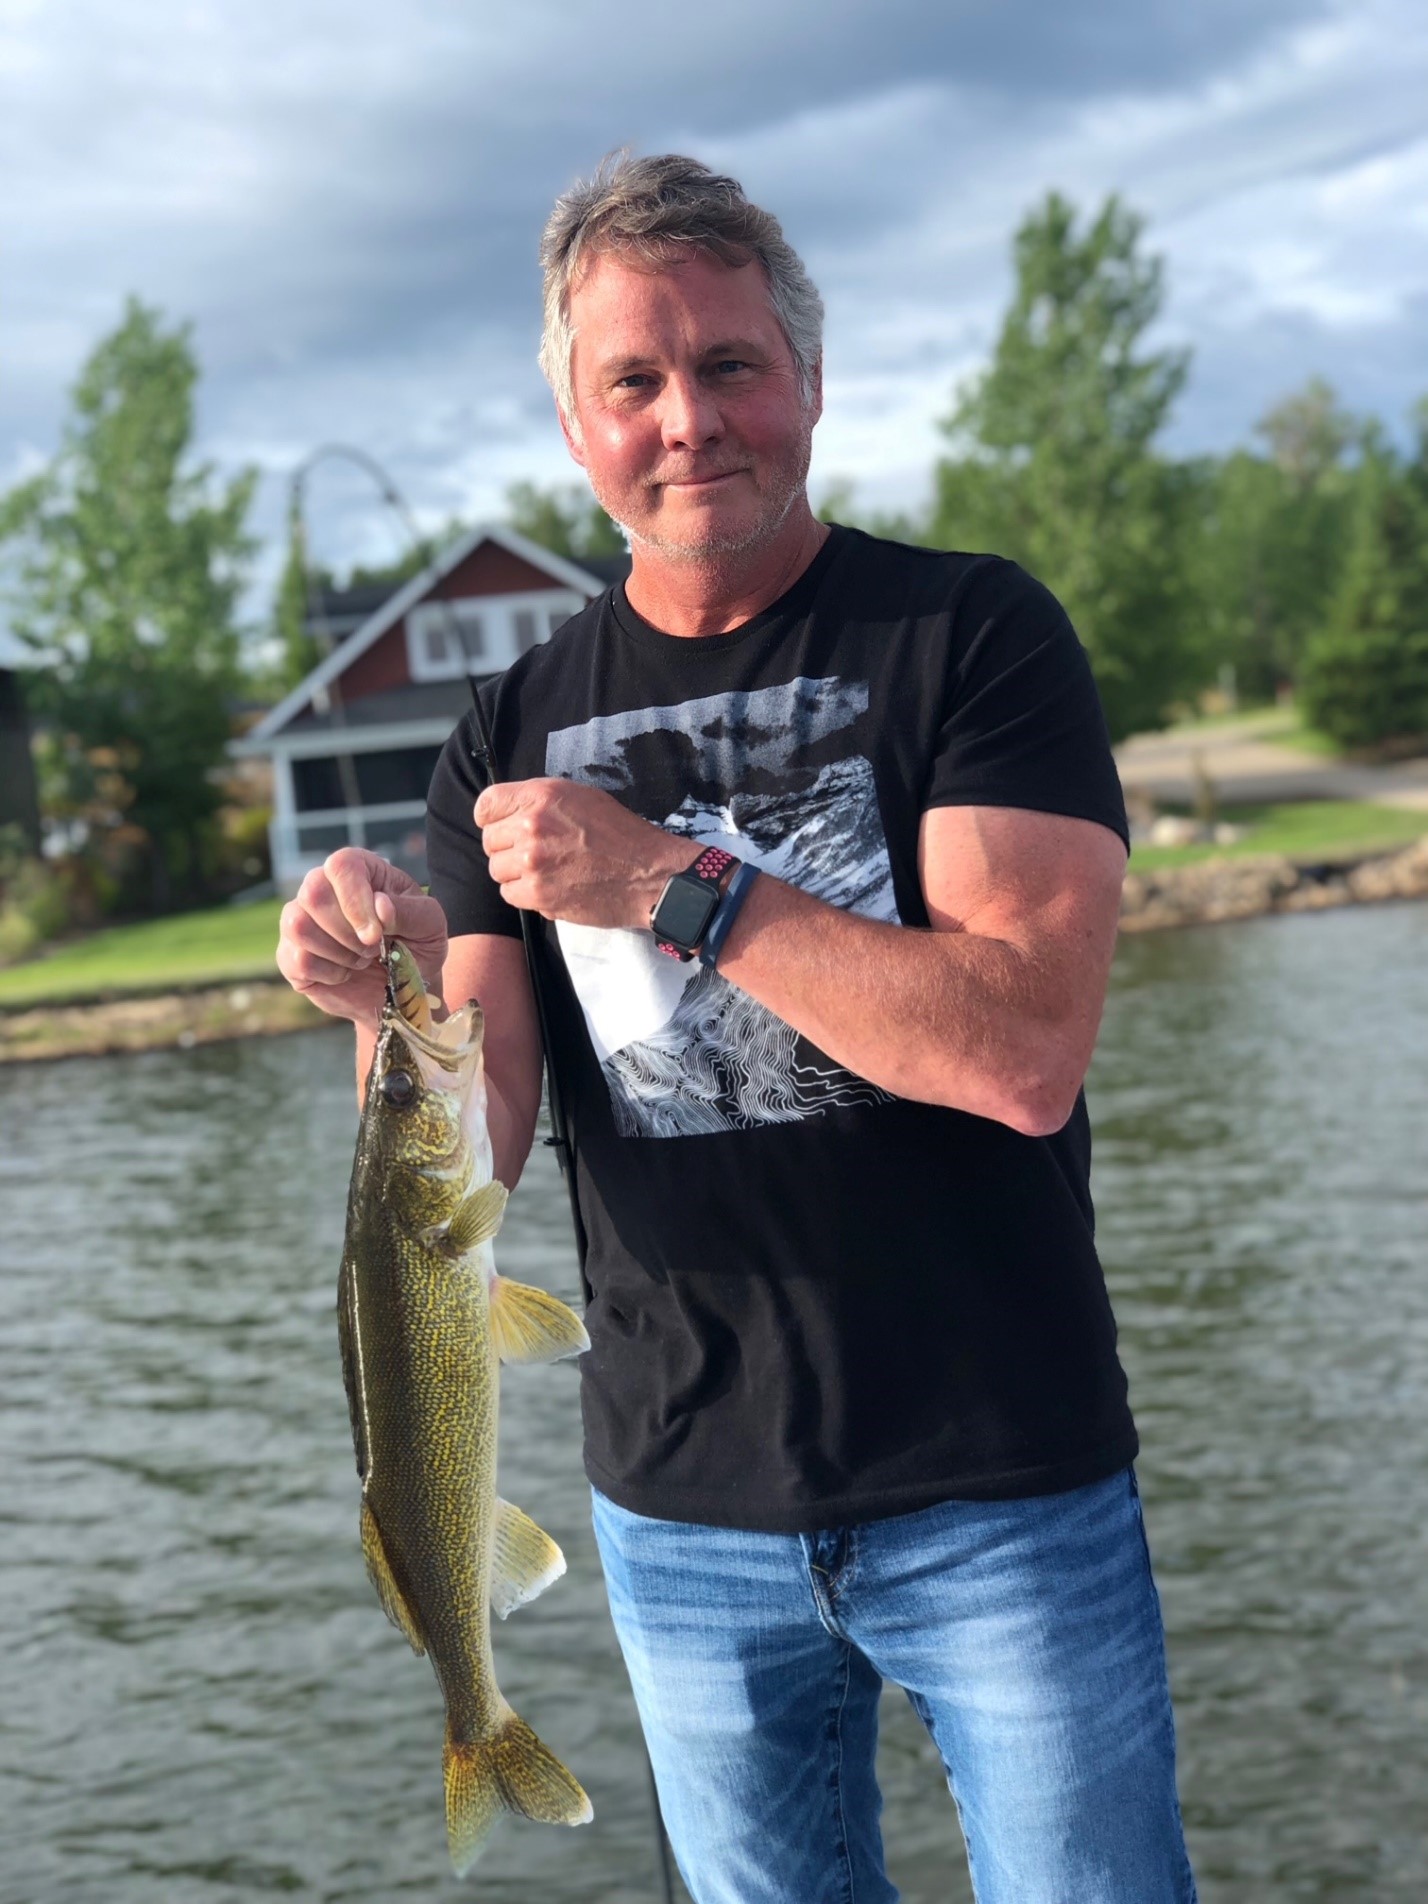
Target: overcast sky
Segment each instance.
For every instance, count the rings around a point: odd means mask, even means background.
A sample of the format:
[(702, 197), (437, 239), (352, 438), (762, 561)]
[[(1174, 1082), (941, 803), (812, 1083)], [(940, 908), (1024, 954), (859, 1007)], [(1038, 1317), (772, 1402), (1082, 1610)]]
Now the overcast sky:
[[(817, 436), (814, 487), (851, 477), (867, 504), (915, 504), (923, 495), (952, 385), (985, 358), (1010, 287), (1009, 240), (1017, 219), (1053, 185), (1088, 209), (1116, 189), (1149, 219), (1148, 242), (1168, 260), (1167, 336), (1194, 346), (1193, 370), (1170, 439), (1184, 451), (1242, 442), (1270, 402), (1317, 372), (1398, 429), (1428, 384), (1428, 12), (1419, 0), (981, 0), (736, 0), (708, 8), (645, 0), (403, 0), (249, 0), (239, 7), (208, 0), (0, 0), (0, 486), (53, 452), (67, 385), (130, 291), (192, 323), (202, 367), (201, 448), (222, 464), (261, 466), (260, 527), (275, 530), (287, 472), (317, 442), (345, 438), (382, 459), (425, 519), (496, 514), (506, 483), (573, 479), (534, 360), (539, 331), (538, 232), (554, 195), (614, 145), (689, 152), (733, 173), (781, 219), (827, 299), (826, 414)], [(331, 562), (391, 551), (397, 540), (356, 477), (332, 468), (318, 478), (319, 543)]]

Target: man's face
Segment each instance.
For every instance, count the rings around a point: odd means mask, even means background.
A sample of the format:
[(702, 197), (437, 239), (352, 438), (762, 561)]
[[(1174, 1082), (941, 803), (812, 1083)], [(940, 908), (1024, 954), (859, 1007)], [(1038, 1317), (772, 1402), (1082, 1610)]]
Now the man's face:
[(822, 408), (818, 389), (805, 403), (792, 353), (769, 304), (766, 282), (757, 263), (731, 268), (702, 253), (663, 268), (637, 266), (599, 255), (572, 291), (574, 419), (562, 419), (572, 453), (585, 469), (598, 501), (630, 534), (669, 558), (699, 561), (754, 549), (772, 540), (806, 483), (813, 426)]

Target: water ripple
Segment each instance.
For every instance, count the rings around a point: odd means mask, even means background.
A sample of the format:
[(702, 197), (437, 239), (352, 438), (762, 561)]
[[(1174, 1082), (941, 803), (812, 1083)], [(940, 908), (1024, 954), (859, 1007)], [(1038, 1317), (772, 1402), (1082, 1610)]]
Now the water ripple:
[[(356, 1546), (356, 1486), (337, 1361), (332, 1295), (355, 1120), (345, 1039), (322, 1032), (300, 1038), (0, 1072), (5, 1275), (0, 1281), (0, 1602), (8, 1611), (0, 1673), (0, 1904), (230, 1904), (264, 1895), (382, 1903), (444, 1891), (439, 1693), (375, 1608)], [(1428, 1420), (1428, 908), (1341, 913), (1131, 940), (1120, 953), (1091, 1087), (1101, 1239), (1144, 1444), (1141, 1473), (1170, 1638), (1188, 1826), (1207, 1904), (1421, 1898), (1428, 1853), (1428, 1560), (1421, 1507)], [(597, 1822), (580, 1835), (505, 1828), (480, 1869), (487, 1904), (585, 1904), (656, 1896), (643, 1763), (599, 1579), (579, 1468), (577, 1384), (564, 1368), (507, 1372), (501, 1485), (563, 1543), (569, 1576), (496, 1634), (503, 1688), (592, 1790)], [(890, 1867), (911, 1904), (970, 1898), (936, 1756), (900, 1697), (888, 1695), (882, 1755)], [(561, 1190), (543, 1151), (512, 1204), (499, 1249), (506, 1272), (570, 1294), (576, 1285)]]

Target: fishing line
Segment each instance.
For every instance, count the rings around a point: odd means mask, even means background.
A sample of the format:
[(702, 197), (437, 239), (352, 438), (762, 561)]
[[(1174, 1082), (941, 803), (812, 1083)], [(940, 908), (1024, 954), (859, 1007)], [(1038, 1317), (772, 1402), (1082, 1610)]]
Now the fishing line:
[[(588, 1305), (591, 1293), (586, 1274), (588, 1238), (579, 1204), (574, 1151), (555, 1063), (535, 919), (526, 908), (517, 908), (523, 947), (537, 1020), (551, 1133), (543, 1142), (554, 1151), (566, 1188), (583, 1294)], [(394, 511), (424, 572), (436, 566), (436, 551), (420, 530), (400, 490), (379, 463), (366, 452), (344, 443), (322, 445), (301, 462), (290, 482), (290, 514), (297, 527), (296, 544), (298, 561), (309, 602), (317, 599), (315, 574), (309, 571), (302, 513), (305, 483), (315, 464), (328, 457), (352, 461), (372, 476), (386, 504)], [(467, 679), (472, 701), (474, 745), (468, 750), (477, 772), (487, 787), (499, 784), (498, 763), (477, 679), (467, 667)], [(648, 1748), (644, 1752), (655, 1829), (661, 1904), (674, 1904), (672, 1859)], [(456, 652), (469, 662), (464, 633), (450, 600), (437, 599)], [(342, 725), (346, 725), (339, 690), (333, 699)], [(330, 695), (336, 684), (336, 676), (328, 685)]]

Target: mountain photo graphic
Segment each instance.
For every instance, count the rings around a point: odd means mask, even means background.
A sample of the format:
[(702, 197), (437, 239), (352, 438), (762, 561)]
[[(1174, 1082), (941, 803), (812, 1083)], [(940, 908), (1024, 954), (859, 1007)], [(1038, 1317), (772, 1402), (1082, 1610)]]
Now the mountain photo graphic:
[[(852, 748), (851, 730), (869, 706), (866, 683), (804, 677), (779, 686), (639, 709), (552, 732), (547, 742), (546, 773), (592, 784), (620, 797), (639, 789), (641, 813), (693, 843), (718, 846), (835, 906), (890, 923), (900, 923), (871, 762)], [(717, 972), (660, 954), (649, 931), (596, 929), (558, 922), (556, 933), (608, 1087), (616, 1125), (624, 1136), (678, 1137), (794, 1121), (840, 1106), (888, 1101), (888, 1094), (843, 1068)]]

